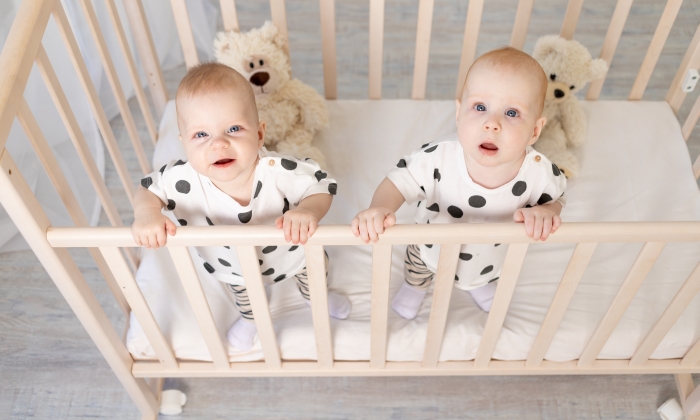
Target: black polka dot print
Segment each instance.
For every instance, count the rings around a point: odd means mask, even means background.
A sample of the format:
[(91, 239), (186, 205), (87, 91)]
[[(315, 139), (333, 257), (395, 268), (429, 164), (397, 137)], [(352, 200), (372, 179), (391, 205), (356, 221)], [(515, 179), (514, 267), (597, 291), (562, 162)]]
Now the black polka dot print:
[(176, 205), (175, 201), (171, 199), (168, 199), (167, 210), (171, 211), (175, 209)]
[(317, 170), (314, 175), (319, 182), (323, 179), (327, 177), (327, 174), (320, 170)]
[(453, 206), (449, 206), (447, 210), (450, 215), (455, 218), (460, 218), (463, 216), (463, 212), (459, 207)]
[(439, 212), (439, 207), (438, 203), (435, 203), (426, 208), (428, 210), (436, 212)]
[(552, 197), (548, 194), (544, 193), (539, 199), (537, 203), (538, 205), (542, 205), (552, 201)]
[(500, 278), (498, 277), (495, 278), (490, 280), (488, 283), (491, 283), (496, 281)]
[(494, 244), (494, 247), (497, 247), (501, 245), (500, 243), (496, 243), (498, 244)]
[(274, 268), (270, 268), (261, 273), (266, 276), (274, 274), (275, 271)]
[(430, 143), (426, 143), (420, 146), (421, 149), (429, 145), (430, 145)]
[(469, 198), (468, 202), (471, 207), (477, 208), (481, 208), (485, 206), (486, 202), (485, 198), (481, 196), (477, 195), (474, 195)]
[(148, 188), (152, 185), (153, 181), (151, 177), (146, 177), (141, 179), (141, 186), (145, 187), (143, 188)]
[(513, 186), (512, 190), (512, 194), (515, 196), (520, 196), (526, 191), (527, 187), (527, 186), (526, 182), (522, 181), (517, 181)]
[(528, 204), (524, 207), (527, 208), (532, 208), (532, 205)]
[(230, 273), (235, 276), (242, 277), (240, 274), (234, 272)]
[(260, 181), (258, 181), (254, 195), (254, 200), (258, 196), (261, 190), (262, 186), (262, 182)]
[(424, 245), (428, 248), (432, 248), (433, 245), (431, 244), (426, 244)]
[(163, 174), (165, 169), (166, 169), (167, 165), (168, 164), (164, 165), (160, 168), (159, 173), (160, 171), (161, 175)]
[(292, 170), (296, 169), (297, 165), (297, 163), (291, 160), (290, 160), (283, 158), (281, 160), (281, 164), (283, 168), (288, 170)]
[(552, 163), (552, 169), (554, 176), (559, 176), (561, 175), (561, 171), (557, 166), (556, 164)]
[(286, 274), (283, 274), (277, 277), (273, 280), (275, 283), (280, 281), (284, 279), (286, 276)]
[(228, 267), (232, 266), (231, 265), (229, 262), (220, 258), (218, 260), (221, 265)]
[(238, 219), (243, 223), (247, 223), (251, 220), (252, 216), (252, 210), (247, 212), (238, 214)]
[(184, 219), (178, 219), (179, 224), (182, 226), (187, 226), (187, 221)]
[(420, 207), (421, 201), (418, 201), (417, 206), (418, 207)]
[(438, 168), (435, 168), (434, 171), (434, 175), (433, 173), (434, 179), (436, 179), (439, 183), (441, 179), (441, 175)]
[(259, 265), (262, 266), (263, 264), (263, 260), (260, 260), (259, 258)]
[(284, 214), (288, 211), (290, 207), (289, 202), (285, 197), (284, 199), (284, 203), (283, 207), (282, 214)]
[(423, 186), (420, 186), (420, 188), (424, 193), (425, 191), (425, 190)]
[(183, 194), (188, 194), (190, 191), (190, 183), (185, 180), (181, 180), (176, 183), (175, 187), (177, 191)]
[(263, 247), (262, 253), (264, 254), (268, 254), (276, 250), (277, 248), (277, 246), (268, 246), (264, 248)]
[(456, 274), (455, 277), (455, 281), (459, 281), (459, 278)]
[(224, 246), (224, 248), (229, 249), (231, 248), (228, 246)]
[(406, 167), (406, 163), (405, 159), (400, 159), (397, 165), (397, 167), (401, 168), (405, 168)]
[(287, 250), (290, 252), (297, 250), (300, 247), (296, 245), (291, 247)]
[(205, 216), (207, 223), (210, 226), (214, 226), (214, 224), (211, 220), (210, 218)]
[(331, 195), (336, 195), (337, 193), (337, 183), (330, 183), (328, 186), (328, 190)]
[(179, 160), (173, 165), (173, 167), (175, 166), (184, 165), (186, 162), (187, 161)]
[(466, 253), (460, 253), (459, 256), (460, 259), (464, 261), (468, 261), (472, 259), (473, 258), (472, 254)]
[(210, 273), (214, 273), (215, 271), (215, 270), (209, 263), (205, 262), (204, 261), (203, 267)]
[(488, 273), (492, 271), (493, 271), (493, 265), (490, 265), (486, 267), (481, 271), (480, 275), (483, 275)]
[(433, 146), (424, 150), (427, 153), (431, 153), (436, 150), (438, 146), (436, 145), (434, 146)]

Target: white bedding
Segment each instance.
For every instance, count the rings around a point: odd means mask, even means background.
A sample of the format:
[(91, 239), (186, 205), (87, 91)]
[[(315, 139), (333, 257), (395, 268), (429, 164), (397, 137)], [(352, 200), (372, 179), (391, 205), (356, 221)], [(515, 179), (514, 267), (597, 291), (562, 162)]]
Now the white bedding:
[[(676, 119), (666, 102), (595, 101), (582, 103), (589, 121), (587, 142), (577, 153), (581, 163), (581, 176), (568, 184), (568, 204), (562, 214), (563, 221), (675, 221), (700, 220), (700, 193), (691, 172), (690, 158)], [(325, 153), (330, 171), (338, 181), (339, 191), (323, 224), (347, 224), (358, 210), (367, 205), (376, 186), (401, 156), (427, 142), (455, 130), (453, 101), (382, 100), (378, 101), (328, 101), (332, 127), (318, 135), (316, 143)], [(572, 253), (573, 244), (535, 244), (530, 247), (493, 357), (499, 360), (522, 360), (526, 357)], [(577, 358), (600, 321), (642, 245), (612, 243), (598, 247), (545, 357), (551, 361), (565, 361)], [(699, 259), (700, 243), (668, 244), (605, 347), (599, 358), (629, 358), (666, 307)], [(159, 324), (179, 359), (211, 360), (167, 250), (146, 251), (136, 278)], [(330, 258), (329, 289), (348, 295), (353, 305), (349, 320), (331, 320), (336, 360), (369, 360), (371, 247), (327, 247)], [(310, 308), (303, 301), (292, 282), (284, 282), (268, 289), (273, 320), (283, 360), (314, 360), (316, 355)], [(487, 316), (476, 307), (468, 294), (457, 289), (453, 292), (440, 360), (473, 360)], [(389, 310), (388, 361), (417, 361), (422, 359), (431, 299), (429, 293), (416, 320), (408, 322)], [(651, 358), (680, 358), (700, 336), (700, 296), (696, 298), (655, 351)], [(207, 273), (200, 271), (200, 277), (224, 343), (227, 330), (238, 316), (231, 294)], [(161, 124), (159, 145), (154, 156), (154, 168), (181, 154), (172, 102)], [(128, 349), (137, 359), (156, 357), (133, 313), (127, 340)], [(392, 296), (401, 284), (404, 247), (395, 246), (390, 292)], [(262, 360), (263, 355), (258, 341), (252, 350), (244, 353), (229, 347), (231, 361)], [(399, 223), (412, 223), (411, 208), (403, 207), (399, 212)]]

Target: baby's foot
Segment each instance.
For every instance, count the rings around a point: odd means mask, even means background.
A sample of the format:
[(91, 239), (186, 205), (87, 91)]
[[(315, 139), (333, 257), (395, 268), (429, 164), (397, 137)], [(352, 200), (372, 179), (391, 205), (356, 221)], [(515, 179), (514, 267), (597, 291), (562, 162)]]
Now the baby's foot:
[(485, 312), (489, 312), (491, 308), (495, 294), (497, 286), (497, 282), (492, 282), (478, 288), (474, 289), (468, 291), (479, 308)]
[(414, 288), (404, 282), (403, 285), (393, 299), (391, 305), (395, 312), (396, 312), (402, 317), (409, 320), (413, 319), (416, 317), (427, 291)]
[[(328, 292), (328, 297), (329, 315), (334, 318), (339, 319), (346, 319), (349, 315), (351, 308), (351, 304), (349, 300), (346, 296), (340, 295), (332, 292)], [(306, 300), (306, 304), (310, 305), (310, 300)]]
[(228, 341), (236, 348), (243, 351), (249, 351), (252, 347), (254, 342), (254, 338), (257, 332), (257, 328), (254, 322), (241, 317), (232, 325), (227, 334)]

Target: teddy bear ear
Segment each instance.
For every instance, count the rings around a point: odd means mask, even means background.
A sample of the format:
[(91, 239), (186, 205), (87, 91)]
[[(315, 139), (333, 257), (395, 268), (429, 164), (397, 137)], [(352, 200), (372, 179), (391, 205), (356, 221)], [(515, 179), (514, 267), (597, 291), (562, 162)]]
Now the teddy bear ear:
[(608, 70), (608, 66), (605, 60), (599, 58), (597, 59), (591, 60), (588, 66), (589, 79), (594, 80), (598, 79), (604, 76)]
[(561, 43), (562, 39), (559, 35), (548, 35), (542, 37), (538, 39), (535, 45), (532, 56), (537, 60), (542, 60), (552, 54), (556, 54), (558, 48)]
[(276, 25), (271, 21), (266, 21), (260, 29), (260, 32), (264, 40), (270, 41), (276, 45), (281, 48), (285, 45), (285, 36), (281, 33)]

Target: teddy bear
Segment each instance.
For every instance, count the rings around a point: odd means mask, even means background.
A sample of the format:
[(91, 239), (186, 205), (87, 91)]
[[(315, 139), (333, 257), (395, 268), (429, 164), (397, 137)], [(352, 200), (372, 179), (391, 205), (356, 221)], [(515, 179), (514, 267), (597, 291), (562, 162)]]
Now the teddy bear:
[(253, 89), (260, 119), (266, 122), (265, 146), (281, 154), (290, 155), (300, 159), (311, 158), (324, 168), (326, 160), (320, 150), (311, 144), (316, 130), (328, 126), (329, 116), (324, 99), (311, 87), (296, 79), (291, 78), (291, 68), (288, 56), (283, 49), (286, 43), (286, 38), (271, 21), (266, 21), (262, 27), (245, 32), (220, 32), (214, 42), (215, 57), (217, 61), (233, 68), (246, 78)]
[(592, 59), (591, 55), (585, 47), (575, 40), (568, 40), (557, 35), (542, 36), (536, 43), (532, 56), (539, 62), (548, 78), (548, 85), (543, 114), (547, 120), (539, 138), (533, 147), (553, 161), (568, 179), (579, 175), (579, 164), (577, 159), (568, 147), (578, 147), (585, 141), (587, 124), (582, 106), (574, 94), (582, 89), (586, 83), (604, 76), (608, 68), (606, 61), (602, 59)]

